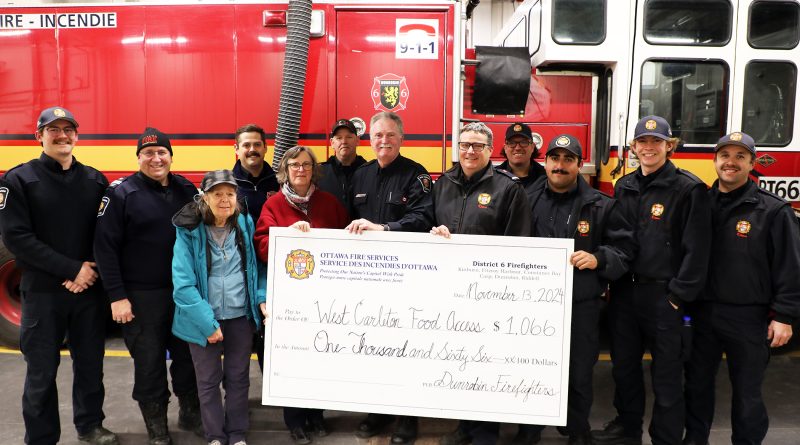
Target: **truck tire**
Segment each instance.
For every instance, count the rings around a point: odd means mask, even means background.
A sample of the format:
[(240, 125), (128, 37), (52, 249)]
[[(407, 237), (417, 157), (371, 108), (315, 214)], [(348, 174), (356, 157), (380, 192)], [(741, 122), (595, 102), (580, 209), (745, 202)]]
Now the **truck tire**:
[(21, 272), (16, 266), (14, 256), (5, 246), (0, 237), (0, 344), (10, 347), (17, 348), (19, 345), (19, 335), (21, 315), (21, 303), (19, 287), (21, 276)]

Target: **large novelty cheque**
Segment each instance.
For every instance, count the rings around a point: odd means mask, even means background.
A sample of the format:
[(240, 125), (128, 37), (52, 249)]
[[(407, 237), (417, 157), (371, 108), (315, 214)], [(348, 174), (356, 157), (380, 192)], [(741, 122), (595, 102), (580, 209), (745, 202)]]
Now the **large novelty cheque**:
[(267, 303), (270, 316), (266, 329), (263, 404), (436, 417), (556, 425), (566, 424), (572, 281), (572, 268), (568, 260), (573, 250), (573, 240), (517, 237), (454, 235), (449, 239), (421, 233), (369, 232), (357, 236), (342, 230), (312, 229), (308, 234), (289, 228), (270, 228)]

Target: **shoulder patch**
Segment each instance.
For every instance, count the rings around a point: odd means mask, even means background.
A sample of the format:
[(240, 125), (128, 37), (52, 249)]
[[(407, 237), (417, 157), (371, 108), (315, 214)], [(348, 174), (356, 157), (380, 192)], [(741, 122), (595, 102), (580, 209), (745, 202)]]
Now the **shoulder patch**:
[(115, 188), (121, 184), (129, 178), (127, 177), (120, 177), (109, 184), (109, 188), (111, 189)]
[(0, 210), (4, 209), (8, 199), (9, 195), (9, 189), (6, 187), (0, 187)]
[(110, 203), (110, 197), (106, 196), (104, 196), (101, 200), (98, 211), (97, 217), (99, 217), (103, 216)]
[(424, 194), (425, 193), (429, 193), (431, 190), (432, 183), (432, 179), (430, 175), (428, 174), (421, 174), (417, 176), (417, 179), (420, 183), (423, 189)]
[(516, 182), (520, 182), (520, 178), (514, 175), (514, 174), (507, 170), (499, 168), (494, 168), (495, 172), (499, 173), (511, 179)]

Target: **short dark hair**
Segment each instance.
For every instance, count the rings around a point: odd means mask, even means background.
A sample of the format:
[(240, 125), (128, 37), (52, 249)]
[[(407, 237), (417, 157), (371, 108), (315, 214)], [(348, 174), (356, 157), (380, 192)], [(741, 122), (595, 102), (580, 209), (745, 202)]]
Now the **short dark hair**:
[(238, 138), (242, 133), (253, 132), (259, 133), (261, 137), (262, 142), (266, 145), (266, 134), (263, 128), (256, 124), (246, 124), (236, 130), (235, 135), (235, 142), (237, 146), (239, 142)]

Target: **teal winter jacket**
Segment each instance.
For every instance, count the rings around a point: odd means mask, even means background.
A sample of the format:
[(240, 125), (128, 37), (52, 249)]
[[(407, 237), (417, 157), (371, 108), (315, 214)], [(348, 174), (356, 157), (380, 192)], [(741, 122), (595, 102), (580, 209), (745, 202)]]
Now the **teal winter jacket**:
[[(172, 264), (173, 296), (176, 306), (172, 328), (173, 334), (186, 341), (203, 346), (207, 345), (207, 337), (211, 335), (219, 328), (219, 324), (208, 301), (208, 284), (207, 235), (195, 201), (187, 204), (173, 217), (172, 221), (176, 228), (176, 239)], [(257, 328), (261, 318), (259, 304), (265, 302), (266, 288), (266, 272), (263, 266), (257, 259), (253, 244), (254, 223), (248, 214), (240, 214), (237, 221), (243, 237), (246, 255), (242, 263), (246, 265), (247, 288), (249, 296), (247, 317), (252, 320)]]

